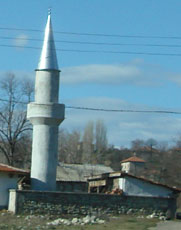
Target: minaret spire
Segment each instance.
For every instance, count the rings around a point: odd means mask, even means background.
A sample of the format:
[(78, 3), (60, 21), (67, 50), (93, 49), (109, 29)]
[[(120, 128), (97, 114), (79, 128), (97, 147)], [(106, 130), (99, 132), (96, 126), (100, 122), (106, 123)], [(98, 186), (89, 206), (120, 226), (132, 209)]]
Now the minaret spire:
[(29, 119), (33, 126), (33, 135), (32, 152), (31, 175), (31, 190), (56, 191), (56, 174), (58, 147), (58, 127), (64, 119), (65, 104), (58, 104), (59, 98), (59, 78), (60, 72), (58, 66), (51, 22), (51, 13), (49, 10), (48, 18), (46, 26), (43, 46), (39, 64), (36, 70), (35, 89), (35, 101), (28, 104), (27, 118)]
[(57, 59), (55, 46), (54, 41), (52, 25), (51, 20), (51, 8), (49, 8), (48, 12), (48, 16), (47, 23), (45, 28), (44, 39), (43, 46), (41, 54), (40, 59), (37, 70), (58, 70), (58, 64)]

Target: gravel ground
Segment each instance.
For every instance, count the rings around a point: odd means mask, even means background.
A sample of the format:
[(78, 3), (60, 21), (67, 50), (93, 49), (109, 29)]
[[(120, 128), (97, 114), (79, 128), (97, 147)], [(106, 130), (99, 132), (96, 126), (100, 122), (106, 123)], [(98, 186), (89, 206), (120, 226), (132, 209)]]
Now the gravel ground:
[(181, 230), (181, 221), (177, 222), (178, 221), (165, 221), (163, 222), (159, 222), (156, 227), (149, 228), (149, 230)]

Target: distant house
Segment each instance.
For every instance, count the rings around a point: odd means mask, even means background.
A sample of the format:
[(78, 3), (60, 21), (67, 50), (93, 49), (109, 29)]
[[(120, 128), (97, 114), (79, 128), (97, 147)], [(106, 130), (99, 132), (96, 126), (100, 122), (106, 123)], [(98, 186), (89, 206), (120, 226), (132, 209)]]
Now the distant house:
[(102, 165), (81, 164), (70, 164), (62, 163), (60, 162), (57, 167), (57, 176), (56, 180), (57, 182), (57, 189), (58, 191), (67, 192), (87, 192), (88, 188), (87, 177), (93, 176), (99, 174), (108, 173), (113, 171), (110, 167)]
[(120, 195), (121, 194), (123, 194), (127, 196), (135, 196), (150, 197), (171, 198), (175, 198), (177, 194), (181, 192), (181, 189), (174, 188), (163, 184), (154, 182), (150, 180), (140, 177), (135, 176), (124, 172), (111, 172), (111, 173), (99, 175), (88, 178), (89, 184), (89, 191), (92, 192), (104, 193), (117, 191), (121, 191)]
[(145, 168), (145, 160), (142, 159), (137, 157), (138, 156), (134, 156), (132, 157), (131, 157), (127, 159), (121, 161), (121, 170), (126, 173), (128, 173), (134, 175), (141, 175), (141, 174)]
[(3, 164), (0, 163), (0, 208), (4, 208), (8, 206), (9, 193), (9, 189), (16, 189), (18, 186), (18, 181), (20, 178), (29, 174), (29, 172), (18, 168), (13, 167)]

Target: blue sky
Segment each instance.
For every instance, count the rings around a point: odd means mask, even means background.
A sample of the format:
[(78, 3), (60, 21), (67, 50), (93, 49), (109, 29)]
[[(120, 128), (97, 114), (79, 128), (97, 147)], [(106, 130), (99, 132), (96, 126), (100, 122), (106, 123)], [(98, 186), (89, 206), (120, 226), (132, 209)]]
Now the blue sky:
[[(5, 73), (11, 71), (22, 77), (35, 77), (34, 70), (37, 66), (40, 54), (40, 49), (28, 49), (27, 46), (40, 48), (43, 41), (33, 41), (29, 39), (43, 39), (43, 33), (29, 30), (44, 30), (47, 18), (48, 7), (52, 7), (52, 18), (55, 40), (57, 49), (125, 52), (175, 54), (181, 54), (181, 47), (141, 46), (146, 44), (159, 45), (181, 45), (181, 39), (175, 39), (171, 37), (181, 37), (180, 25), (181, 17), (180, 11), (181, 7), (181, 0), (136, 0), (33, 0), (29, 1), (19, 0), (0, 0), (0, 66), (1, 76)], [(57, 51), (58, 61), (61, 72), (60, 101), (67, 105), (111, 109), (158, 110), (168, 110), (181, 111), (180, 93), (181, 89), (181, 56), (157, 55), (126, 54), (73, 52)], [(66, 109), (66, 118), (61, 127), (71, 130), (75, 129), (82, 130), (88, 120), (103, 119), (107, 127), (109, 143), (118, 146), (128, 146), (131, 140), (154, 138), (161, 142), (165, 141), (170, 143), (181, 134), (181, 115), (146, 114), (130, 113), (110, 113), (83, 111), (78, 111)], [(55, 32), (63, 32), (118, 35), (139, 36), (144, 36), (144, 38), (126, 37), (75, 35)], [(109, 43), (117, 43), (123, 45), (98, 45), (67, 43), (67, 41), (74, 42)], [(27, 30), (10, 30), (6, 28), (23, 29)], [(9, 47), (6, 46), (21, 46), (25, 48)], [(169, 37), (162, 39), (157, 37)], [(136, 46), (131, 44), (142, 44)], [(155, 36), (158, 38), (149, 38)]]

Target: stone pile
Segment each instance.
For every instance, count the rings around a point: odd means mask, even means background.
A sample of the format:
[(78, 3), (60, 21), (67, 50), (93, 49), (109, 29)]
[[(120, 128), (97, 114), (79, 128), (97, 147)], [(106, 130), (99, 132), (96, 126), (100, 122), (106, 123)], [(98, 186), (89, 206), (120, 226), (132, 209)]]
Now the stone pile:
[(105, 221), (96, 217), (97, 216), (90, 216), (88, 215), (82, 218), (74, 218), (71, 220), (60, 218), (57, 219), (53, 221), (47, 223), (47, 225), (54, 225), (52, 226), (65, 225), (69, 226), (72, 225), (78, 225), (95, 224), (101, 224), (105, 223)]

